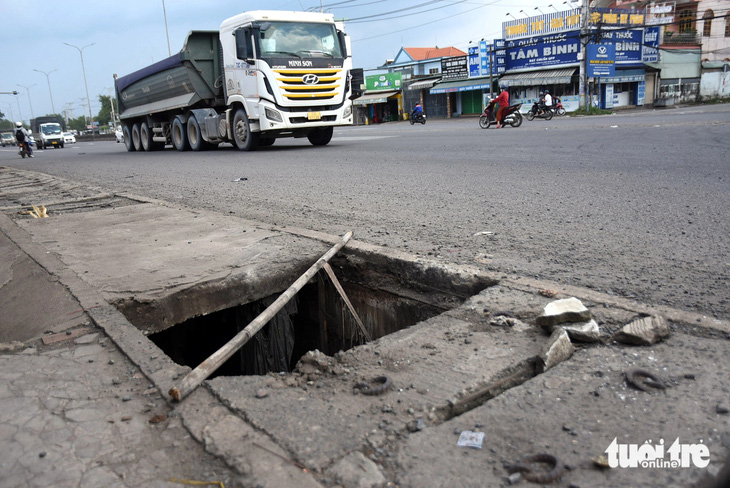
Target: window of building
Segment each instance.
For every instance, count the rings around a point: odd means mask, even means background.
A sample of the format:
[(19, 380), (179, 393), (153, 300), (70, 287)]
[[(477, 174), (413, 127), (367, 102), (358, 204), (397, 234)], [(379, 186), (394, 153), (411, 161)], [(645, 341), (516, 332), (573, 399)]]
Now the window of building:
[(726, 17), (725, 22), (725, 37), (730, 37), (730, 17)]
[(689, 33), (694, 31), (694, 20), (695, 10), (681, 10), (678, 15), (678, 27), (680, 33)]
[(714, 14), (712, 10), (707, 10), (703, 16), (703, 37), (711, 37), (711, 29), (712, 21)]
[(429, 73), (430, 74), (437, 74), (439, 73), (439, 69), (437, 68), (430, 68)]

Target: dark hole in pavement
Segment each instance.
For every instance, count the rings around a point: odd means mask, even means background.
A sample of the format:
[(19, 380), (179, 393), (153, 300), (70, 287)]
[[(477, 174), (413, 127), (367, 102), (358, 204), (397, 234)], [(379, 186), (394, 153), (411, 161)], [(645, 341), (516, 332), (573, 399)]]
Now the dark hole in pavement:
[[(291, 371), (302, 356), (311, 350), (317, 349), (329, 355), (363, 344), (365, 340), (354, 319), (330, 280), (324, 272), (320, 272), (287, 305), (212, 376), (254, 375)], [(345, 291), (373, 340), (387, 335), (449, 310), (493, 283), (478, 277), (458, 278), (441, 269), (436, 271), (420, 268), (415, 272), (401, 267), (389, 268), (365, 263), (351, 257), (333, 259), (333, 268)], [(280, 296), (276, 294), (264, 299), (196, 317), (148, 337), (174, 361), (194, 368), (231, 339)]]

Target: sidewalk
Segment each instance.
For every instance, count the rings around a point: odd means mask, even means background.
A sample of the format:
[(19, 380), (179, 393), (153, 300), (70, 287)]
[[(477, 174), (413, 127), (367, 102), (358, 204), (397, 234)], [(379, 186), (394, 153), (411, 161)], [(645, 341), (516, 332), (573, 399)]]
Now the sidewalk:
[[(459, 282), (479, 278), (487, 285), (445, 312), (361, 346), (329, 356), (308, 352), (292, 373), (257, 376), (220, 376), (206, 381), (180, 403), (171, 403), (167, 392), (191, 369), (175, 363), (146, 336), (188, 318), (197, 299), (217, 310), (282, 291), (338, 238), (298, 229), (278, 229), (237, 218), (84, 187), (36, 173), (0, 168), (0, 342), (12, 344), (0, 353), (0, 474), (3, 486), (186, 486), (170, 479), (223, 482), (225, 486), (324, 487), (432, 487), (508, 486), (506, 464), (528, 454), (555, 454), (569, 467), (551, 486), (691, 486), (718, 473), (730, 450), (730, 383), (726, 359), (730, 353), (730, 324), (681, 310), (654, 308), (617, 297), (518, 277), (493, 279), (470, 269), (455, 269), (353, 241), (342, 252), (370, 273), (386, 268), (410, 281), (420, 272), (435, 289), (443, 277)], [(560, 297), (578, 296), (600, 325), (604, 343), (574, 344), (572, 356), (543, 373), (537, 365), (550, 338), (533, 322), (551, 300), (537, 292), (550, 286)], [(599, 468), (594, 462), (616, 438), (620, 444), (672, 444), (677, 437), (682, 444), (708, 446), (710, 465), (657, 469)], [(672, 337), (651, 346), (629, 346), (607, 341), (607, 336), (638, 315), (660, 313), (671, 321)], [(669, 386), (664, 392), (649, 393), (629, 388), (623, 374), (636, 366), (653, 371)], [(362, 395), (354, 384), (384, 374), (393, 385), (381, 395)], [(49, 219), (32, 220), (17, 216), (30, 198), (49, 207)], [(484, 434), (482, 448), (458, 447), (457, 441), (464, 430)]]

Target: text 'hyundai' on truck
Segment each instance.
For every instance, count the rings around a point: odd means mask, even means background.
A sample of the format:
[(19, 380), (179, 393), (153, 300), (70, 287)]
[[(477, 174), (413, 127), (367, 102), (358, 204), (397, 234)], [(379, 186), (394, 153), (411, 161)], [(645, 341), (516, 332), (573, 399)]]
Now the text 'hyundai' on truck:
[(349, 50), (349, 40), (340, 22), (335, 22), (333, 14), (277, 11), (251, 11), (224, 20), (219, 31), (190, 31), (180, 53), (125, 76), (116, 78), (115, 85), (125, 143), (128, 151), (149, 151), (161, 149), (169, 143), (179, 150), (203, 150), (227, 141), (241, 150), (252, 150), (259, 146), (271, 145), (279, 137), (306, 137), (315, 146), (328, 144), (332, 137), (334, 127), (353, 124), (352, 99), (360, 95), (359, 83), (352, 87), (352, 60)]

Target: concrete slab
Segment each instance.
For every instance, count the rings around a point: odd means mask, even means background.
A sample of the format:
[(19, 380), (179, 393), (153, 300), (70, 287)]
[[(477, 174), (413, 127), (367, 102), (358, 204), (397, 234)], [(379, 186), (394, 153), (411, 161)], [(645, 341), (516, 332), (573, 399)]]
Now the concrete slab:
[(139, 328), (149, 333), (157, 332), (195, 316), (253, 301), (283, 290), (328, 248), (327, 244), (257, 227), (254, 223), (209, 212), (191, 211), (153, 203), (140, 204), (96, 211), (55, 215), (46, 219), (28, 219), (17, 221), (19, 225), (46, 248), (60, 256), (64, 263), (91, 285), (97, 288), (106, 301), (115, 305)]
[[(375, 341), (329, 358), (317, 370), (300, 368), (295, 374), (239, 377), (219, 377), (209, 381), (214, 394), (259, 429), (266, 432), (303, 464), (315, 469), (323, 470), (347, 452), (382, 448), (407, 434), (411, 421), (422, 419), (425, 425), (438, 425), (536, 374), (537, 357), (548, 338), (540, 327), (506, 328), (494, 327), (485, 322), (483, 315), (468, 312), (473, 309), (473, 300), (461, 307)], [(385, 375), (392, 381), (392, 388), (379, 396), (365, 396), (354, 388), (357, 382)], [(258, 399), (256, 393), (263, 388), (268, 394)]]
[[(716, 474), (729, 452), (724, 436), (730, 435), (730, 416), (716, 413), (715, 408), (718, 401), (727, 401), (730, 379), (726, 373), (726, 359), (730, 351), (730, 342), (678, 335), (662, 343), (646, 348), (610, 346), (578, 350), (571, 359), (490, 401), (485, 405), (441, 425), (410, 435), (392, 464), (399, 487), (495, 486), (506, 485), (507, 472), (502, 461), (515, 462), (522, 456), (546, 452), (557, 456), (571, 467), (556, 485), (616, 487), (633, 486), (691, 486), (708, 474)], [(684, 444), (704, 444), (710, 451), (710, 467), (640, 468), (601, 469), (593, 463), (592, 458), (604, 455), (615, 437), (618, 443), (641, 445), (660, 445), (662, 438), (669, 461), (669, 449), (677, 438)], [(622, 372), (638, 366), (654, 372), (670, 384), (665, 392), (650, 394), (627, 387)], [(485, 433), (484, 447), (480, 450), (456, 447), (461, 430), (478, 430)]]

